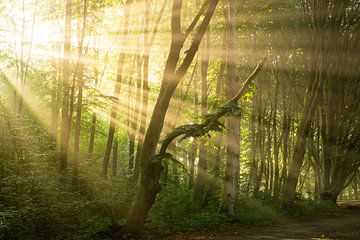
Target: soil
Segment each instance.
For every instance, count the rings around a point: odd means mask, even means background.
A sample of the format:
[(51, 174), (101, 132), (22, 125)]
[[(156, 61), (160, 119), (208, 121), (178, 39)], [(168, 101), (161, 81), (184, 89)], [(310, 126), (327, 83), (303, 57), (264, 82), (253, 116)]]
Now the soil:
[(297, 220), (287, 220), (278, 224), (269, 226), (255, 227), (231, 226), (225, 226), (215, 230), (191, 233), (187, 234), (181, 234), (170, 236), (164, 239), (178, 240), (182, 239), (191, 240), (216, 239), (223, 240), (241, 240), (245, 239), (254, 240), (263, 240), (267, 239), (272, 240), (282, 239), (287, 240), (305, 239), (314, 240), (322, 239), (335, 240), (360, 240), (360, 201), (341, 201), (337, 210), (331, 213), (308, 217)]

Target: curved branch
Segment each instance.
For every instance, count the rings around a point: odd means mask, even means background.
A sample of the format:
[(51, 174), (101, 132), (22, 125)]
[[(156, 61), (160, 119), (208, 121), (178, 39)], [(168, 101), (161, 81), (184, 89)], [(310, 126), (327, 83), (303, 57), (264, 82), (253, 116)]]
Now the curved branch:
[(259, 63), (251, 75), (250, 75), (236, 95), (229, 101), (220, 107), (218, 111), (212, 114), (206, 115), (203, 123), (197, 124), (189, 124), (181, 126), (176, 128), (170, 133), (166, 137), (163, 142), (159, 152), (153, 159), (154, 163), (160, 161), (164, 158), (167, 158), (169, 155), (167, 151), (168, 146), (178, 137), (182, 136), (181, 141), (190, 137), (199, 137), (203, 136), (208, 135), (210, 131), (221, 131), (225, 128), (219, 121), (220, 117), (231, 115), (236, 113), (239, 111), (238, 102), (243, 95), (247, 92), (251, 83), (261, 70), (265, 63), (266, 59), (267, 58), (263, 58)]

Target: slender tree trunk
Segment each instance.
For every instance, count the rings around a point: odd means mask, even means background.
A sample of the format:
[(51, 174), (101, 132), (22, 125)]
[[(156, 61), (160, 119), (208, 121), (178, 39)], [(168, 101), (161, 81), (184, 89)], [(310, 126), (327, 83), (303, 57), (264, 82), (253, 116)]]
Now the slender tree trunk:
[(189, 155), (189, 175), (188, 188), (191, 189), (193, 188), (194, 182), (194, 178), (195, 164), (195, 160), (197, 153), (197, 145), (196, 141), (192, 141), (194, 142), (191, 145), (191, 149)]
[[(272, 144), (271, 125), (271, 120), (270, 118), (267, 124), (267, 153), (268, 171), (268, 187), (266, 192), (267, 192), (270, 197), (273, 191), (273, 182), (274, 170), (271, 151)], [(270, 112), (270, 116), (272, 115)]]
[(61, 114), (62, 118), (61, 125), (61, 142), (60, 165), (60, 174), (64, 177), (65, 172), (67, 168), (68, 152), (68, 141), (70, 132), (69, 125), (69, 88), (70, 66), (71, 44), (71, 29), (72, 7), (72, 0), (66, 0), (65, 30), (64, 50), (62, 83), (63, 85), (62, 103)]
[(97, 118), (97, 113), (93, 111), (92, 116), (91, 124), (90, 137), (88, 151), (88, 160), (92, 162), (93, 160), (94, 145), (95, 141), (96, 126)]
[(273, 123), (273, 133), (274, 141), (273, 139), (274, 159), (274, 172), (275, 170), (274, 177), (274, 191), (273, 193), (275, 198), (279, 197), (280, 188), (279, 175), (280, 177), (279, 157), (279, 152), (281, 140), (282, 139), (278, 140), (277, 123), (277, 118), (278, 110), (277, 112), (278, 106), (278, 99), (279, 85), (278, 80), (276, 80), (275, 85), (274, 102)]
[[(220, 167), (222, 158), (223, 150), (222, 152), (223, 133), (219, 132), (215, 137), (214, 141), (215, 143), (216, 152), (213, 170), (213, 175), (212, 186), (211, 186), (209, 195), (218, 190), (221, 189), (222, 182), (220, 180)], [(216, 84), (216, 96), (218, 100), (219, 101), (222, 97), (222, 86), (224, 82), (225, 63), (222, 62), (220, 66), (219, 73)], [(213, 111), (217, 111), (216, 110), (219, 106), (219, 102), (218, 102), (216, 102), (213, 106)]]
[[(56, 75), (53, 80), (52, 85), (51, 106), (51, 122), (50, 133), (52, 141), (53, 142), (52, 147), (55, 151), (56, 148), (57, 140), (58, 133), (57, 135), (58, 127), (59, 107), (60, 106), (59, 101), (61, 99), (59, 91), (60, 91), (61, 85), (60, 74), (60, 70), (56, 70)], [(56, 64), (57, 68), (61, 67), (60, 61), (57, 61), (58, 64)]]
[[(117, 75), (115, 85), (114, 96), (118, 98), (121, 90), (121, 85), (123, 78), (123, 74), (126, 54), (127, 36), (128, 35), (130, 26), (129, 25), (130, 6), (133, 0), (128, 0), (126, 3), (124, 18), (124, 23), (123, 25), (125, 29), (124, 32), (124, 40), (123, 45), (121, 49), (117, 65)], [(110, 122), (107, 141), (105, 151), (102, 167), (102, 176), (106, 177), (108, 172), (110, 156), (113, 143), (114, 136), (117, 124), (117, 116), (119, 109), (119, 100), (114, 100), (111, 110)]]
[(129, 164), (128, 168), (129, 172), (133, 172), (134, 168), (135, 152), (135, 147), (136, 133), (138, 126), (138, 122), (140, 107), (141, 94), (142, 66), (142, 60), (140, 56), (138, 56), (137, 61), (137, 75), (135, 99), (135, 103), (134, 107), (133, 116), (129, 115), (130, 120), (129, 127), (129, 158)]
[[(88, 153), (88, 159), (91, 164), (95, 163), (94, 162), (93, 156), (95, 139), (96, 129), (97, 117), (97, 113), (95, 110), (92, 114), (91, 125), (90, 136), (89, 140)], [(95, 76), (95, 87), (97, 88), (101, 88), (101, 85), (104, 74), (107, 67), (108, 61), (108, 54), (105, 55), (104, 64), (100, 78), (99, 79), (98, 62), (98, 54), (95, 54), (94, 74)]]
[(25, 58), (25, 38), (26, 20), (25, 1), (23, 0), (22, 3), (22, 15), (23, 13), (21, 44), (21, 57), (20, 68), (21, 72), (20, 75), (21, 77), (20, 86), (18, 90), (19, 92), (19, 106), (18, 111), (20, 115), (22, 111), (24, 99), (26, 98), (25, 86), (26, 86), (29, 67), (30, 60), (32, 55), (32, 48), (34, 35), (34, 31), (36, 20), (37, 10), (38, 4), (38, 0), (35, 1), (34, 8), (32, 23), (31, 30), (31, 35), (28, 48), (27, 54), (27, 58)]
[(290, 124), (290, 118), (287, 113), (286, 102), (284, 98), (283, 105), (283, 122), (282, 127), (283, 137), (282, 142), (283, 140), (282, 149), (282, 171), (281, 176), (280, 187), (278, 188), (282, 189), (283, 183), (285, 180), (287, 176), (288, 162), (288, 155), (289, 147), (288, 140), (289, 142)]
[(87, 0), (84, 0), (83, 11), (83, 21), (79, 44), (79, 58), (78, 62), (79, 66), (77, 78), (78, 80), (78, 88), (77, 105), (76, 112), (77, 112), (75, 125), (74, 144), (74, 175), (75, 183), (77, 183), (77, 177), (79, 172), (80, 146), (81, 119), (82, 118), (83, 96), (84, 74), (84, 62), (85, 60), (83, 50), (83, 46), (86, 30), (87, 14), (87, 10), (88, 4)]
[[(195, 162), (198, 150), (198, 144), (196, 140), (197, 139), (194, 139), (191, 145), (191, 148), (189, 156), (190, 165), (189, 168), (189, 180), (188, 185), (189, 189), (192, 189), (194, 185)], [(198, 78), (196, 77), (194, 77), (193, 85), (194, 93), (194, 101), (193, 99), (194, 107), (194, 115), (197, 116), (198, 116), (199, 108), (199, 104), (198, 93), (197, 88), (198, 90)], [(197, 68), (194, 69), (194, 74), (196, 75)], [(195, 122), (198, 121), (196, 116), (196, 119), (194, 119)]]
[[(239, 164), (240, 158), (240, 117), (236, 116), (229, 116), (227, 120), (228, 130), (226, 138), (226, 163), (225, 174), (221, 199), (220, 211), (227, 213), (230, 216), (234, 216), (236, 199), (237, 197)], [(235, 95), (239, 84), (237, 69), (237, 57), (236, 50), (237, 52), (236, 19), (236, 0), (228, 0), (229, 8), (229, 15), (227, 23), (228, 38), (227, 61), (227, 74), (226, 95), (227, 99), (231, 99), (231, 97)]]
[(81, 126), (82, 108), (83, 88), (83, 66), (81, 66), (80, 72), (78, 76), (78, 86), (77, 107), (77, 113), (75, 122), (74, 147), (74, 177), (76, 178), (78, 174), (79, 169), (80, 149), (80, 138)]
[(256, 140), (257, 138), (257, 144), (258, 154), (257, 156), (260, 163), (258, 170), (257, 178), (254, 191), (256, 195), (260, 189), (262, 185), (262, 181), (266, 165), (265, 162), (265, 148), (264, 150), (265, 145), (265, 141), (264, 120), (264, 111), (262, 105), (262, 99), (261, 95), (263, 91), (262, 90), (260, 85), (259, 87), (259, 93), (257, 107), (258, 105), (258, 110), (257, 123), (258, 123), (257, 127), (258, 127), (257, 131), (257, 135)]
[(138, 137), (138, 142), (135, 161), (134, 180), (137, 181), (140, 172), (141, 158), (141, 154), (145, 136), (147, 119), (148, 103), (149, 93), (150, 89), (148, 85), (149, 77), (149, 65), (150, 55), (151, 49), (154, 43), (154, 40), (157, 34), (158, 28), (164, 12), (166, 4), (166, 0), (164, 0), (163, 4), (155, 24), (154, 30), (149, 37), (150, 7), (150, 2), (151, 1), (147, 0), (146, 3), (144, 36), (145, 47), (143, 59), (143, 73), (142, 96), (142, 105), (140, 113), (141, 113), (140, 125)]
[(293, 153), (292, 160), (289, 166), (288, 175), (284, 183), (282, 202), (287, 207), (291, 206), (293, 202), (295, 197), (295, 193), (298, 180), (305, 153), (306, 143), (307, 138), (308, 138), (315, 109), (317, 101), (317, 96), (322, 87), (321, 82), (314, 84), (317, 85), (312, 88), (316, 88), (312, 94), (310, 89), (308, 87), (304, 112), (299, 125), (299, 129), (297, 132), (296, 140)]
[(257, 164), (257, 140), (256, 135), (257, 137), (256, 130), (255, 122), (256, 120), (256, 114), (255, 99), (253, 99), (252, 104), (252, 111), (249, 125), (250, 125), (251, 142), (250, 157), (250, 171), (247, 189), (247, 191), (249, 191), (253, 188), (254, 191), (257, 180), (258, 169)]
[[(210, 43), (210, 29), (208, 28), (206, 35), (202, 42), (199, 53), (200, 54), (201, 70), (201, 115), (204, 116), (207, 114), (208, 88), (207, 77), (209, 63), (209, 59), (210, 53), (209, 55)], [(199, 147), (199, 153), (198, 172), (195, 187), (194, 196), (194, 200), (198, 207), (201, 207), (202, 202), (204, 195), (205, 188), (207, 181), (208, 177), (207, 168), (207, 152), (205, 142), (201, 140)]]
[(115, 137), (114, 142), (112, 157), (112, 175), (114, 178), (117, 174), (118, 164), (118, 139), (116, 138)]

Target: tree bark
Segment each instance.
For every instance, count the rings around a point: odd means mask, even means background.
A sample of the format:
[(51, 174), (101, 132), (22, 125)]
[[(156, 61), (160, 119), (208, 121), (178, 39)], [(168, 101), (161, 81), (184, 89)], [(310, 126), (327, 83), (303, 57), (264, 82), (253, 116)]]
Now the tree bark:
[[(201, 114), (204, 118), (207, 113), (208, 91), (207, 75), (208, 71), (209, 61), (210, 53), (209, 55), (210, 41), (210, 28), (208, 28), (206, 36), (203, 40), (199, 52), (200, 56), (201, 82)], [(207, 152), (205, 142), (201, 141), (199, 145), (199, 158), (197, 175), (194, 194), (194, 198), (195, 204), (199, 207), (201, 207), (205, 191), (206, 184), (208, 180), (207, 165)]]
[[(130, 26), (129, 25), (130, 6), (133, 0), (129, 0), (125, 3), (128, 5), (124, 8), (126, 9), (124, 16), (124, 23), (123, 25), (125, 29), (123, 35), (124, 33), (124, 40), (123, 45), (121, 49), (117, 65), (117, 75), (115, 85), (114, 96), (118, 98), (121, 90), (121, 85), (123, 78), (123, 74), (126, 54), (127, 36), (128, 35)], [(113, 143), (114, 136), (117, 124), (117, 116), (119, 109), (119, 100), (114, 100), (112, 105), (110, 118), (110, 122), (107, 141), (105, 151), (102, 167), (102, 171), (101, 173), (103, 177), (106, 177), (108, 172), (110, 156)]]
[(273, 150), (274, 156), (274, 190), (273, 194), (275, 198), (279, 198), (280, 187), (279, 178), (280, 174), (279, 159), (279, 152), (281, 144), (281, 140), (282, 139), (278, 140), (277, 122), (278, 106), (278, 100), (279, 84), (278, 80), (276, 80), (275, 85), (274, 102), (273, 123), (273, 134), (274, 138), (273, 142), (273, 146), (274, 152)]
[[(131, 211), (125, 226), (126, 231), (131, 232), (138, 232), (144, 225), (150, 209), (154, 202), (157, 194), (160, 190), (160, 186), (159, 181), (162, 169), (161, 162), (153, 163), (152, 159), (155, 155), (156, 148), (158, 143), (163, 126), (165, 117), (169, 104), (171, 98), (179, 82), (183, 77), (191, 64), (199, 46), (200, 42), (204, 35), (209, 24), (219, 0), (205, 2), (199, 13), (184, 34), (181, 31), (181, 16), (182, 0), (174, 0), (172, 9), (171, 30), (172, 37), (169, 55), (165, 66), (164, 73), (159, 95), (145, 137), (141, 154), (141, 165), (142, 169), (140, 189), (134, 206)], [(180, 57), (180, 53), (184, 42), (191, 32), (202, 15), (205, 15), (195, 35), (193, 41), (180, 66), (176, 68)]]
[[(229, 116), (227, 123), (228, 130), (226, 138), (226, 163), (225, 174), (221, 198), (220, 211), (227, 213), (230, 216), (234, 216), (235, 208), (235, 202), (236, 202), (238, 186), (240, 161), (240, 116)], [(227, 52), (227, 81), (225, 91), (226, 98), (230, 99), (236, 94), (236, 87), (239, 83), (237, 68), (237, 55), (236, 14), (236, 0), (228, 0), (229, 8), (229, 16), (227, 20), (228, 41)]]
[(114, 143), (112, 157), (112, 177), (115, 177), (117, 175), (118, 163), (118, 140), (115, 136)]
[(156, 20), (155, 27), (151, 35), (149, 37), (149, 30), (150, 12), (149, 14), (150, 8), (150, 2), (147, 0), (146, 5), (145, 22), (144, 37), (145, 47), (143, 59), (143, 71), (142, 100), (141, 115), (139, 132), (138, 137), (138, 141), (136, 155), (135, 159), (134, 180), (137, 181), (140, 171), (141, 159), (141, 155), (146, 129), (147, 116), (148, 106), (148, 98), (150, 89), (148, 85), (149, 77), (149, 64), (151, 49), (154, 43), (154, 40), (157, 34), (159, 25), (164, 13), (165, 8), (166, 4), (166, 0), (164, 0), (163, 4), (157, 19)]
[(63, 83), (62, 105), (61, 112), (61, 144), (60, 149), (61, 147), (60, 160), (60, 170), (61, 178), (65, 178), (65, 172), (67, 168), (68, 142), (70, 132), (69, 125), (69, 95), (70, 65), (71, 43), (71, 29), (72, 7), (72, 0), (66, 0), (65, 28), (64, 50), (63, 71), (62, 81)]
[(84, 64), (85, 60), (83, 50), (83, 45), (86, 31), (87, 21), (87, 10), (88, 4), (87, 0), (84, 0), (83, 11), (83, 19), (82, 30), (80, 34), (79, 49), (79, 58), (78, 62), (79, 66), (77, 78), (78, 86), (77, 107), (76, 112), (77, 112), (75, 125), (74, 146), (74, 178), (77, 183), (77, 177), (79, 172), (80, 146), (80, 140), (81, 124), (83, 101), (84, 69)]

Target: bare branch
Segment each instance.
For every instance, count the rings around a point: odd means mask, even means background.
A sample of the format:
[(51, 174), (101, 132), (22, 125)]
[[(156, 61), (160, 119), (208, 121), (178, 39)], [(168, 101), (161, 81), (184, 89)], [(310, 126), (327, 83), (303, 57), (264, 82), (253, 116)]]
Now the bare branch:
[(175, 129), (169, 134), (168, 134), (163, 142), (159, 152), (152, 160), (156, 162), (168, 156), (167, 150), (168, 146), (172, 143), (172, 141), (181, 136), (183, 136), (182, 139), (185, 139), (191, 137), (199, 137), (203, 136), (208, 135), (210, 131), (221, 131), (224, 127), (219, 121), (220, 118), (227, 115), (231, 115), (239, 111), (237, 104), (241, 97), (244, 96), (247, 91), (249, 86), (251, 83), (261, 70), (265, 63), (266, 59), (264, 57), (258, 64), (256, 68), (253, 72), (247, 79), (240, 90), (238, 92), (232, 99), (224, 104), (216, 113), (212, 114), (206, 116), (204, 122), (199, 124), (190, 124), (181, 126)]

